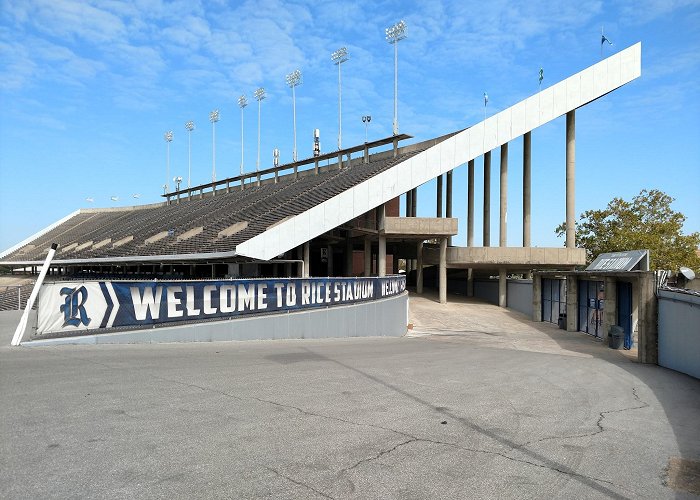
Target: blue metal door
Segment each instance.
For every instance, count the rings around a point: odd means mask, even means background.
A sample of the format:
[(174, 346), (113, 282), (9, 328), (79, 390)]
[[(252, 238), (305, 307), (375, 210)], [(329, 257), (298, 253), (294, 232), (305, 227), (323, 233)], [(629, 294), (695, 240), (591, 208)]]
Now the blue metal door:
[(632, 345), (632, 283), (617, 282), (617, 324), (624, 329), (624, 349), (631, 349)]
[(596, 337), (601, 337), (602, 331), (604, 300), (604, 283), (600, 281), (592, 281), (580, 280), (578, 283), (578, 330), (587, 333)]

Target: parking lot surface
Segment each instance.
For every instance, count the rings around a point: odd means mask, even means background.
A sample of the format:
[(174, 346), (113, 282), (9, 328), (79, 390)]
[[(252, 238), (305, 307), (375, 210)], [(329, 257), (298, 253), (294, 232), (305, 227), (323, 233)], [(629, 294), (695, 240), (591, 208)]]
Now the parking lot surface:
[(656, 366), (642, 365), (584, 334), (562, 332), (553, 325), (532, 323), (523, 315), (479, 302), (456, 300), (442, 306), (429, 297), (411, 297), (411, 330), (407, 337), (111, 346), (7, 347), (12, 332), (2, 332), (0, 355), (0, 497), (7, 498), (694, 498), (700, 491), (696, 475), (700, 455), (700, 380)]

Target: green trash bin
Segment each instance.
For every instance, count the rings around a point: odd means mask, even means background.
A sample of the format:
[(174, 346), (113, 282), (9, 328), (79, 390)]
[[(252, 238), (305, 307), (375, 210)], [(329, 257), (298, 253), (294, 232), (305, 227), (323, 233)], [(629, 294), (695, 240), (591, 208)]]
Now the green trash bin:
[(617, 325), (610, 326), (608, 334), (609, 338), (609, 347), (613, 349), (619, 349), (622, 347), (624, 339), (624, 331), (622, 327)]

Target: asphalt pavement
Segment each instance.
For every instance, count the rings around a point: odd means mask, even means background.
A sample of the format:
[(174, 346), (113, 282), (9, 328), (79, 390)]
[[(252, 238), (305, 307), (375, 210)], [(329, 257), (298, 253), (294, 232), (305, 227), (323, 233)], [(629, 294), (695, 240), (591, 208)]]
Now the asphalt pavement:
[[(640, 364), (584, 334), (565, 333), (553, 325), (532, 323), (522, 315), (478, 302), (455, 300), (442, 306), (430, 298), (411, 298), (412, 329), (407, 337), (179, 344), (76, 346), (0, 348), (0, 497), (10, 499), (74, 498), (602, 498), (695, 498), (700, 489), (697, 465), (700, 461), (700, 380), (656, 366)], [(2, 331), (3, 342), (13, 332)]]

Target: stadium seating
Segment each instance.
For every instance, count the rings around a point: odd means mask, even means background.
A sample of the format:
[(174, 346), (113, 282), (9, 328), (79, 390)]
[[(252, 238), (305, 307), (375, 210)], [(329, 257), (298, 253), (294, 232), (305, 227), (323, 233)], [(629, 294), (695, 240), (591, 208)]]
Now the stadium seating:
[[(210, 192), (201, 198), (199, 194), (162, 204), (120, 209), (90, 209), (80, 213), (3, 258), (6, 262), (38, 262), (45, 258), (51, 243), (59, 243), (59, 248), (55, 259), (84, 261), (99, 258), (193, 254), (234, 251), (237, 245), (263, 232), (270, 226), (284, 219), (301, 213), (378, 174), (410, 156), (417, 154), (418, 150), (395, 157), (388, 157), (367, 163), (357, 161), (344, 168), (331, 167), (313, 174), (311, 170), (280, 177), (278, 183), (248, 184), (244, 190), (232, 185), (229, 192), (219, 189), (214, 197)], [(228, 236), (218, 236), (221, 232), (239, 222), (248, 222), (241, 230)], [(189, 237), (181, 237), (190, 230)]]

